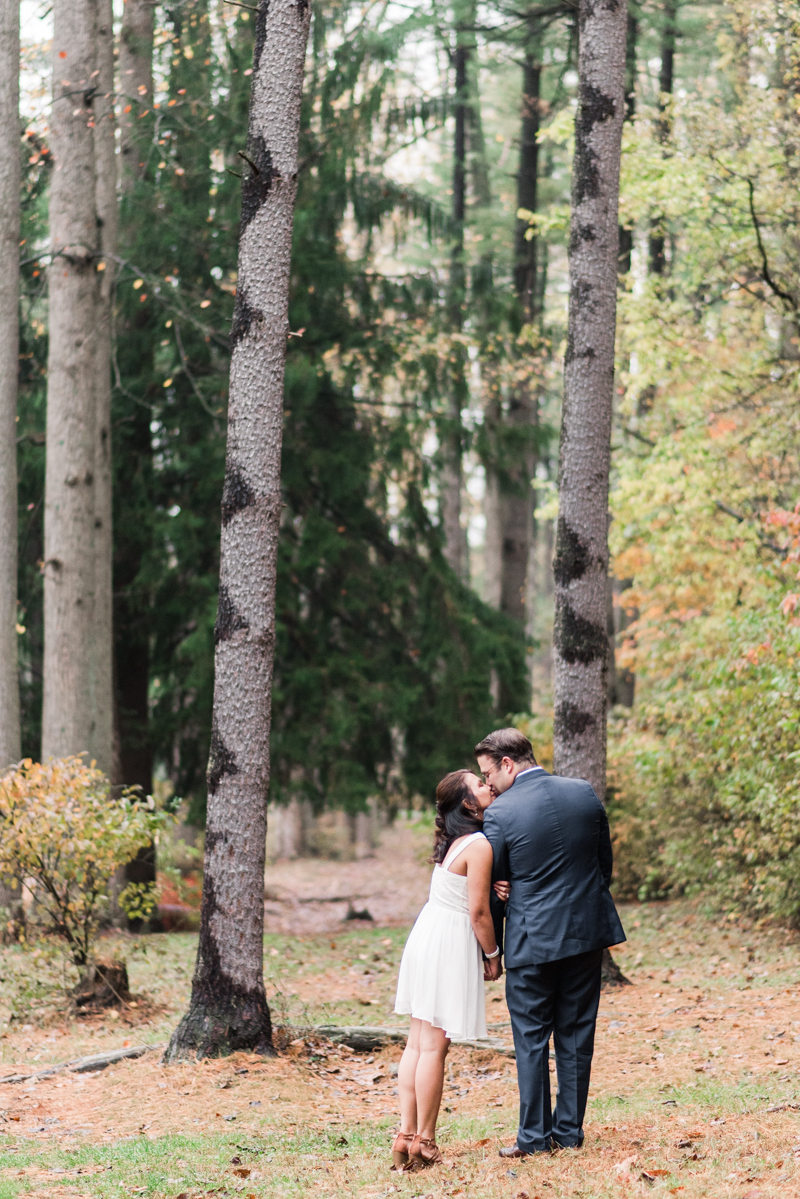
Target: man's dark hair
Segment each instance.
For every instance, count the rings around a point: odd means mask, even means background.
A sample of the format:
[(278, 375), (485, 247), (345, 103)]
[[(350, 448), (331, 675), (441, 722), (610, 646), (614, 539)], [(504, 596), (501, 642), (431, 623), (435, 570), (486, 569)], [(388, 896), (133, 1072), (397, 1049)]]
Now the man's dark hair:
[(474, 751), (476, 758), (480, 756), (488, 756), (497, 764), (501, 763), (502, 758), (507, 757), (517, 764), (529, 763), (536, 766), (532, 745), (528, 738), (516, 728), (510, 727), (497, 730), (491, 733), (476, 745)]

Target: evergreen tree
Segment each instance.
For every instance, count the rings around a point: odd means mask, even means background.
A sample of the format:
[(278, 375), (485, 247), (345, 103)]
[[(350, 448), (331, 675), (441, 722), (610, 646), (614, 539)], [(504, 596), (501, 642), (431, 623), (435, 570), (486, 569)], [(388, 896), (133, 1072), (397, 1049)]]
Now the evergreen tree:
[[(375, 36), (368, 28), (340, 46), (334, 20), (317, 9), (304, 115), (291, 288), (290, 327), (305, 332), (289, 341), (283, 459), (284, 512), (279, 549), (271, 795), (280, 800), (295, 795), (356, 810), (392, 787), (429, 793), (439, 772), (468, 755), (477, 734), (497, 720), (488, 686), (492, 669), (506, 679), (511, 710), (525, 707), (523, 639), (450, 574), (423, 498), (430, 482), (419, 449), (419, 425), (438, 418), (441, 376), (435, 363), (433, 392), (396, 416), (378, 401), (404, 353), (405, 329), (444, 321), (435, 286), (425, 275), (396, 282), (374, 274), (371, 241), (360, 259), (342, 252), (341, 231), (350, 209), (368, 240), (397, 211), (444, 229), (444, 216), (436, 206), (392, 184), (369, 162), (375, 135), (396, 138), (399, 121), (391, 85), (397, 52), (418, 19)], [(169, 99), (136, 123), (145, 130), (136, 145), (140, 173), (123, 202), (124, 268), (119, 282), (117, 359), (122, 386), (115, 395), (116, 461), (115, 538), (117, 669), (121, 756), (131, 762), (137, 745), (167, 764), (179, 793), (193, 796), (193, 819), (204, 818), (204, 773), (211, 714), (218, 518), (224, 459), (227, 335), (232, 306), (238, 202), (235, 174), (249, 169), (238, 154), (245, 118), (252, 21), (241, 11), (222, 27), (224, 58), (198, 39), (209, 26), (197, 5), (184, 5), (158, 39), (169, 75)], [(395, 477), (401, 487), (402, 512), (390, 516), (387, 490)], [(145, 686), (149, 673), (154, 709), (146, 723)], [(428, 123), (438, 119), (435, 106), (412, 119)], [(342, 103), (368, 82), (359, 102)], [(140, 699), (126, 700), (135, 681)]]
[[(291, 337), (288, 348), (283, 456), (283, 519), (279, 543), (271, 796), (362, 809), (371, 796), (395, 803), (412, 793), (430, 794), (440, 774), (464, 759), (485, 729), (526, 706), (523, 634), (461, 583), (444, 560), (442, 531), (430, 506), (437, 466), (425, 457), (425, 436), (445, 415), (448, 375), (439, 337), (449, 337), (447, 296), (432, 262), (447, 261), (452, 219), (437, 200), (391, 182), (383, 170), (386, 157), (403, 139), (436, 133), (449, 111), (443, 99), (398, 94), (398, 56), (409, 38), (427, 35), (424, 14), (378, 27), (357, 23), (342, 42), (340, 19), (319, 7), (314, 13), (304, 107), (290, 300)], [(155, 12), (145, 0), (127, 0), (123, 14), (118, 81), (121, 152), (121, 208), (113, 346), (115, 726), (122, 780), (151, 790), (154, 763), (191, 802), (191, 820), (204, 821), (213, 685), (213, 653), (219, 565), (219, 508), (224, 472), (230, 323), (233, 311), (241, 175), (253, 33), (252, 14), (240, 8), (209, 9), (198, 1)], [(23, 269), (20, 436), (19, 535), (24, 635), (20, 636), (24, 751), (37, 757), (41, 707), (44, 366), (48, 343), (40, 261), (31, 254)], [(45, 233), (49, 148), (33, 133), (25, 149), (22, 237), (32, 244)], [(416, 269), (391, 279), (375, 271), (375, 246), (392, 226), (407, 243)], [(489, 687), (493, 676), (502, 679), (506, 706), (498, 710)], [(132, 867), (139, 882), (153, 877), (153, 860)], [(354, 219), (357, 239), (346, 250), (342, 232)]]

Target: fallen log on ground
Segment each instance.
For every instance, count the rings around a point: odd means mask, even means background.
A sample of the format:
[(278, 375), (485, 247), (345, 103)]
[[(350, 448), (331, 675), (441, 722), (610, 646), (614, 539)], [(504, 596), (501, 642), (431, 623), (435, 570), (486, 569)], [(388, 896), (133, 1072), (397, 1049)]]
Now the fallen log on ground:
[[(284, 1031), (293, 1033), (299, 1036), (316, 1036), (336, 1044), (343, 1044), (357, 1052), (369, 1052), (395, 1044), (404, 1046), (408, 1035), (405, 1030), (387, 1027), (322, 1025), (310, 1027), (293, 1027)], [(163, 1044), (134, 1046), (76, 1059), (31, 1073), (10, 1075), (0, 1078), (0, 1084), (18, 1084), (36, 1081), (62, 1072), (83, 1073), (98, 1071), (121, 1060), (138, 1058), (151, 1051), (164, 1049)], [(515, 1058), (515, 1050), (497, 1038), (491, 1037), (484, 1040), (468, 1040), (454, 1043), (463, 1047), (476, 1050), (490, 1050), (500, 1055)]]
[(163, 1044), (157, 1045), (142, 1045), (114, 1050), (104, 1053), (92, 1055), (66, 1062), (29, 1074), (16, 1074), (0, 1078), (0, 1084), (4, 1083), (13, 1084), (34, 1081), (63, 1072), (86, 1073), (101, 1070), (121, 1060), (140, 1057), (150, 1051), (163, 1048)]
[[(405, 1030), (387, 1027), (322, 1025), (304, 1030), (297, 1029), (298, 1036), (304, 1033), (318, 1036), (338, 1044), (343, 1044), (358, 1052), (368, 1052), (394, 1044), (404, 1045), (408, 1035)], [(490, 1037), (485, 1039), (460, 1041), (453, 1043), (471, 1049), (489, 1049), (504, 1056), (515, 1057), (515, 1050), (498, 1038)]]

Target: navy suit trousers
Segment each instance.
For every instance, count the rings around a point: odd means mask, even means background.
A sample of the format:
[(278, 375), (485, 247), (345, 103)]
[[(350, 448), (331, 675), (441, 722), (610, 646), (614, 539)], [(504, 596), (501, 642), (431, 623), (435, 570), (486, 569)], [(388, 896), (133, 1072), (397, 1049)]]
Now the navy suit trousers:
[[(581, 1146), (584, 1137), (582, 1125), (587, 1102), (600, 993), (602, 950), (598, 949), (548, 963), (524, 965), (508, 969), (506, 975), (506, 996), (513, 1030), (520, 1096), (520, 1116), (517, 1145), (526, 1152), (544, 1151), (551, 1147), (551, 1139), (560, 1147)], [(556, 1108), (551, 1114), (549, 1047), (551, 1033), (554, 1040), (558, 1086)]]

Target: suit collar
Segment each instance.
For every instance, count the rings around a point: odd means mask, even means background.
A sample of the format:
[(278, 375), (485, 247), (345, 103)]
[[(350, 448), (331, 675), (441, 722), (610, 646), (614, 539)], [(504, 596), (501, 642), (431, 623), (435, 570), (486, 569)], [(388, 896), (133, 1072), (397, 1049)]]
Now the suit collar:
[(547, 772), (540, 766), (535, 766), (519, 773), (512, 784), (503, 795), (509, 795), (518, 784), (523, 785), (528, 782), (537, 780), (542, 777), (549, 777)]

